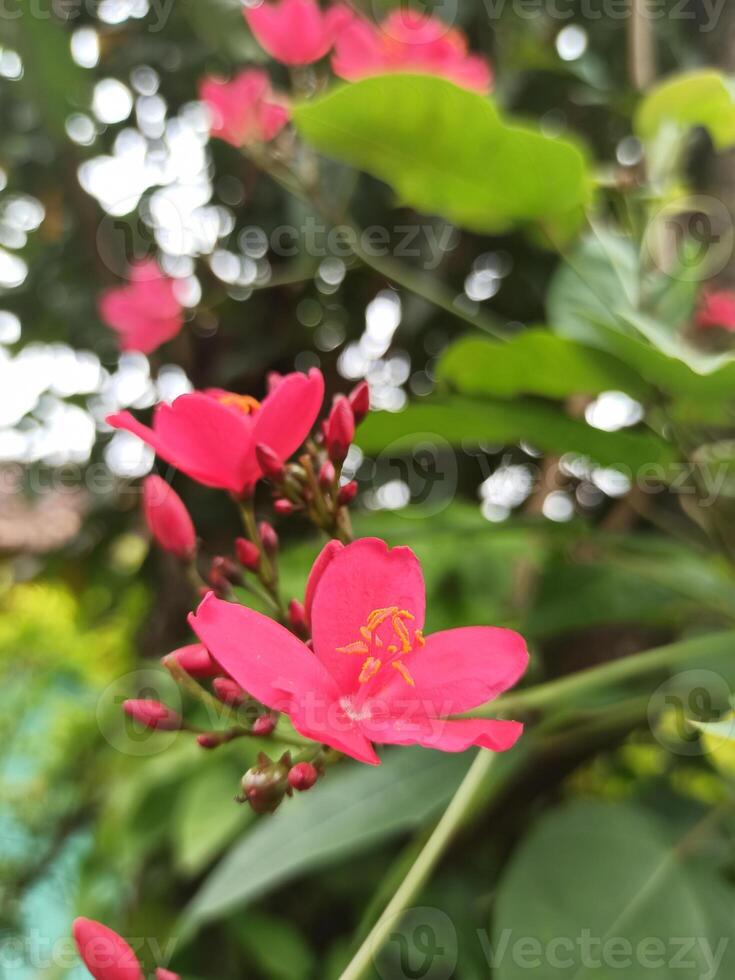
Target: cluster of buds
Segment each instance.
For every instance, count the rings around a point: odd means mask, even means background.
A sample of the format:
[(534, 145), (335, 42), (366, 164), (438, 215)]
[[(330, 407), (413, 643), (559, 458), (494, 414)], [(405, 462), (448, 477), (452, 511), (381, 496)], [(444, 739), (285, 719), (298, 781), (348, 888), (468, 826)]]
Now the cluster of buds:
[(278, 760), (272, 760), (263, 752), (258, 755), (256, 764), (245, 773), (241, 781), (241, 794), (236, 797), (237, 802), (249, 804), (257, 814), (273, 813), (286, 796), (291, 796), (294, 790), (302, 792), (311, 788), (323, 773), (322, 767), (307, 761), (293, 763), (290, 752), (285, 752)]

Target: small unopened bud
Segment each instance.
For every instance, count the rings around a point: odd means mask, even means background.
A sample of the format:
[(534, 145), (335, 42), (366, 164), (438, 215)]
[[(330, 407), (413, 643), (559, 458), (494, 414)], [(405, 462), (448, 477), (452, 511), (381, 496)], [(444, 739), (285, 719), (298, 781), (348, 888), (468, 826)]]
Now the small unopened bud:
[(334, 464), (341, 464), (344, 460), (354, 437), (355, 423), (353, 412), (348, 399), (344, 396), (337, 396), (327, 421), (326, 434), (327, 453)]
[(213, 682), (212, 685), (215, 696), (225, 704), (234, 707), (238, 707), (246, 700), (247, 696), (246, 692), (236, 682), (230, 678), (224, 677), (216, 677)]
[(216, 675), (220, 670), (202, 643), (195, 643), (184, 646), (173, 651), (161, 660), (164, 666), (172, 660), (192, 677), (197, 678), (206, 678)]
[(274, 812), (280, 804), (286, 792), (290, 790), (288, 780), (288, 774), (291, 767), (289, 754), (285, 753), (280, 760), (274, 762), (262, 753), (258, 756), (258, 764), (247, 771), (241, 779), (242, 801), (247, 801), (256, 813), (262, 814)]
[(339, 505), (344, 506), (348, 506), (356, 497), (358, 490), (358, 485), (355, 480), (350, 482), (341, 487), (337, 497)]
[(280, 516), (289, 516), (294, 513), (295, 508), (294, 504), (289, 500), (285, 498), (279, 498), (274, 501), (274, 511)]
[(318, 777), (318, 773), (316, 769), (311, 763), (305, 762), (300, 762), (293, 766), (288, 773), (288, 781), (291, 787), (296, 790), (301, 792), (309, 789), (317, 782)]
[(215, 733), (203, 733), (196, 736), (196, 741), (201, 748), (209, 750), (219, 747), (222, 743), (222, 739)]
[(334, 482), (336, 474), (334, 465), (331, 460), (327, 460), (322, 465), (319, 472), (319, 483), (322, 488), (323, 489), (327, 490), (331, 488)]
[(243, 581), (240, 571), (236, 565), (230, 558), (223, 556), (216, 556), (212, 561), (211, 566), (211, 570), (219, 574), (231, 584), (236, 585), (242, 585)]
[(236, 553), (238, 559), (243, 566), (249, 570), (253, 571), (257, 570), (260, 559), (260, 550), (254, 543), (244, 538), (237, 538), (235, 542)]
[(162, 703), (158, 701), (146, 699), (130, 699), (123, 702), (123, 709), (126, 714), (135, 721), (152, 730), (173, 731), (180, 730), (182, 726), (182, 720), (179, 714)]
[(257, 736), (261, 737), (265, 737), (271, 734), (275, 729), (277, 722), (276, 716), (272, 714), (267, 714), (261, 716), (254, 721), (252, 728), (252, 733)]
[(160, 547), (184, 561), (193, 558), (196, 548), (196, 534), (189, 512), (180, 497), (161, 477), (154, 475), (146, 478), (143, 484), (143, 511), (146, 522), (151, 534)]
[(180, 976), (173, 972), (163, 968), (157, 968), (155, 975), (155, 980), (181, 980)]
[(283, 460), (267, 445), (263, 443), (256, 444), (255, 452), (258, 463), (264, 475), (268, 478), (275, 481), (281, 481), (285, 474), (285, 470)]
[(363, 380), (354, 387), (348, 397), (354, 416), (355, 425), (359, 425), (368, 414), (370, 407), (370, 391), (368, 382)]
[(258, 530), (264, 549), (269, 553), (274, 553), (278, 550), (279, 542), (277, 534), (273, 527), (267, 522), (263, 521), (258, 526)]
[(301, 633), (306, 631), (306, 614), (304, 606), (300, 601), (293, 599), (289, 602), (288, 611), (288, 617), (289, 623), (294, 630)]

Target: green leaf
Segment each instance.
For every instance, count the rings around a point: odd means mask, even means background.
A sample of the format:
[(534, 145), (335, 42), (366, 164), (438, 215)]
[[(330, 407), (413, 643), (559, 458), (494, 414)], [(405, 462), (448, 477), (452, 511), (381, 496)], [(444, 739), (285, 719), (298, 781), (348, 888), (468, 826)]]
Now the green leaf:
[(371, 414), (360, 428), (357, 440), (361, 448), (368, 454), (376, 454), (389, 446), (397, 451), (431, 441), (432, 437), (439, 437), (456, 446), (488, 443), (512, 444), (525, 440), (542, 450), (555, 453), (574, 452), (587, 456), (599, 464), (634, 470), (652, 464), (669, 462), (673, 457), (673, 449), (659, 438), (649, 433), (606, 432), (592, 428), (583, 421), (569, 418), (556, 407), (530, 401), (497, 401), (455, 397), (414, 403), (399, 413), (380, 412)]
[(251, 910), (248, 915), (240, 918), (232, 923), (232, 930), (264, 975), (275, 980), (307, 980), (313, 973), (315, 964), (314, 955), (304, 938), (289, 922), (268, 914)]
[(274, 816), (263, 820), (224, 858), (207, 879), (184, 913), (181, 929), (188, 932), (251, 901), (296, 876), (372, 848), (378, 843), (424, 823), (448, 801), (459, 784), (469, 764), (467, 758), (412, 748), (388, 752), (380, 768), (347, 764), (341, 770), (329, 771), (324, 781), (313, 791), (286, 801)]
[(439, 361), (437, 377), (450, 383), (463, 394), (509, 398), (521, 394), (534, 394), (560, 399), (576, 394), (595, 395), (607, 390), (622, 390), (643, 398), (648, 391), (636, 373), (619, 361), (605, 353), (556, 335), (544, 329), (528, 329), (506, 343), (495, 342), (486, 338), (464, 337), (450, 347)]
[(735, 106), (730, 81), (718, 71), (708, 69), (679, 73), (661, 82), (650, 90), (639, 105), (634, 121), (634, 128), (638, 135), (645, 139), (653, 139), (661, 127), (669, 123), (685, 128), (701, 125), (708, 130), (716, 147), (721, 150), (735, 145)]
[(502, 120), (492, 101), (440, 78), (427, 75), (395, 74), (371, 78), (337, 88), (320, 99), (299, 105), (292, 112), (300, 135), (324, 154), (368, 172), (393, 186), (401, 202), (475, 231), (500, 231), (522, 223), (537, 221), (557, 222), (574, 212), (579, 220), (590, 197), (591, 183), (582, 152), (570, 141), (546, 136), (529, 126), (513, 125)]
[[(524, 980), (529, 974), (529, 942), (538, 944), (530, 956), (540, 959), (543, 980), (596, 977), (600, 980), (640, 980), (643, 974), (661, 980), (712, 975), (708, 951), (715, 951), (723, 936), (719, 921), (713, 920), (699, 881), (683, 867), (664, 829), (645, 811), (633, 805), (578, 801), (546, 814), (524, 840), (501, 881), (493, 927), (493, 949), (500, 961), (494, 974), (498, 980)], [(691, 967), (683, 973), (675, 958), (679, 946), (674, 937), (698, 937), (688, 949), (687, 961)], [(650, 940), (663, 944), (664, 953), (651, 957)], [(731, 917), (735, 908), (732, 889), (724, 889)], [(526, 936), (525, 956), (514, 943)], [(586, 956), (580, 938), (590, 938)]]
[(252, 818), (252, 811), (236, 804), (233, 799), (239, 788), (236, 768), (213, 763), (187, 782), (176, 804), (172, 828), (175, 857), (179, 868), (185, 873), (191, 875), (198, 873)]

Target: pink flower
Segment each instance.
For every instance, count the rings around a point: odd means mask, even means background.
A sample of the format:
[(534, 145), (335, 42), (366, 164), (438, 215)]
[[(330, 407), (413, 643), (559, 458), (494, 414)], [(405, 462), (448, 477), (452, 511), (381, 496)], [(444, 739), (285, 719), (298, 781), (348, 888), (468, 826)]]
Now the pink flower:
[(133, 720), (151, 730), (164, 731), (179, 731), (182, 726), (182, 720), (179, 714), (161, 702), (151, 699), (128, 699), (123, 702), (123, 711)]
[(189, 620), (193, 628), (219, 665), (253, 696), (272, 709), (286, 712), (299, 733), (370, 764), (379, 763), (371, 743), (417, 744), (452, 752), (478, 745), (498, 752), (510, 748), (523, 731), (518, 722), (479, 719), (447, 720), (447, 716), (461, 713), (488, 701), (514, 684), (526, 669), (527, 654), (523, 638), (510, 630), (488, 627), (469, 627), (423, 636), (425, 598), (423, 578), (418, 560), (409, 548), (389, 549), (382, 540), (366, 538), (345, 547), (331, 541), (315, 561), (306, 590), (306, 616), (312, 627), (313, 651), (278, 623), (244, 606), (225, 602), (209, 594)]
[(699, 328), (720, 328), (731, 331), (735, 331), (735, 291), (726, 290), (711, 291), (707, 290), (702, 293), (699, 307), (696, 314), (696, 323)]
[(239, 495), (253, 486), (263, 475), (256, 453), (256, 445), (264, 442), (283, 459), (287, 459), (303, 442), (314, 424), (323, 400), (324, 384), (321, 372), (313, 368), (307, 376), (297, 372), (287, 375), (273, 392), (260, 403), (251, 397), (215, 390), (181, 395), (170, 405), (161, 402), (154, 411), (152, 428), (142, 424), (126, 411), (109, 416), (107, 422), (113, 427), (131, 432), (152, 447), (161, 458), (204, 485), (225, 489)]
[(151, 534), (161, 548), (184, 560), (192, 558), (196, 549), (196, 533), (189, 513), (179, 495), (160, 476), (154, 475), (146, 478), (143, 484), (143, 509), (146, 522)]
[(287, 65), (297, 66), (310, 64), (323, 58), (333, 46), (337, 32), (345, 21), (353, 16), (346, 8), (337, 6), (323, 13), (315, 0), (277, 0), (273, 2), (263, 1), (258, 6), (245, 7), (244, 14), (249, 26), (259, 43), (273, 58)]
[(360, 17), (354, 17), (342, 27), (338, 34), (332, 61), (333, 70), (340, 77), (353, 81), (383, 73), (400, 72), (413, 72), (433, 74), (449, 79), (462, 87), (485, 93), (491, 88), (492, 75), (489, 65), (481, 56), (469, 54), (465, 35), (460, 30), (450, 28), (438, 18), (425, 16), (418, 12), (397, 10), (391, 13), (377, 26)]
[[(143, 972), (133, 950), (125, 940), (112, 930), (98, 922), (79, 916), (72, 925), (72, 934), (82, 960), (92, 976), (97, 980), (144, 980)], [(160, 967), (156, 972), (156, 980), (180, 980), (178, 975)]]
[(211, 115), (210, 134), (238, 147), (253, 143), (270, 141), (284, 128), (290, 116), (286, 106), (278, 102), (272, 91), (267, 73), (259, 69), (247, 69), (240, 72), (230, 81), (212, 77), (204, 79), (200, 84), (199, 97), (208, 107)]
[(101, 295), (98, 306), (101, 319), (118, 334), (119, 345), (122, 351), (134, 350), (148, 354), (178, 334), (183, 324), (182, 307), (175, 294), (175, 281), (164, 275), (155, 260), (146, 260), (132, 264), (129, 270), (130, 283), (124, 287), (109, 289)]

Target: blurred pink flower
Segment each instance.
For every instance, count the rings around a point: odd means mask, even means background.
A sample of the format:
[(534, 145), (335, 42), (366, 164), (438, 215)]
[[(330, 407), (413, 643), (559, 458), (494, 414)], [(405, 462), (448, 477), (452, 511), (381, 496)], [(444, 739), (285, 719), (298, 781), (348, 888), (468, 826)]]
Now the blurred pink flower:
[(425, 601), (423, 577), (418, 559), (408, 547), (390, 549), (380, 539), (366, 538), (344, 547), (331, 541), (316, 560), (306, 588), (306, 618), (312, 624), (313, 650), (277, 622), (244, 606), (223, 601), (209, 594), (190, 618), (191, 626), (223, 669), (265, 706), (287, 713), (300, 734), (326, 744), (361, 761), (378, 765), (372, 743), (418, 744), (455, 753), (475, 744), (498, 752), (511, 748), (523, 730), (518, 722), (480, 719), (448, 720), (447, 716), (462, 713), (490, 700), (514, 684), (524, 672), (528, 657), (523, 637), (511, 630), (488, 627), (469, 627), (423, 636)]
[(735, 291), (729, 290), (721, 290), (713, 291), (705, 290), (702, 294), (696, 316), (696, 323), (699, 328), (720, 328), (731, 331), (735, 331)]
[[(144, 975), (134, 952), (127, 942), (112, 930), (98, 922), (79, 916), (72, 925), (72, 934), (80, 956), (87, 969), (95, 980), (144, 980)], [(156, 980), (180, 980), (179, 975), (160, 967), (156, 972)]]
[(252, 143), (271, 141), (281, 131), (288, 121), (289, 113), (287, 107), (279, 101), (272, 91), (267, 73), (259, 69), (246, 69), (238, 74), (230, 81), (212, 77), (206, 78), (199, 85), (199, 99), (207, 105), (211, 115), (210, 134), (239, 148)]
[(183, 324), (182, 307), (175, 294), (175, 280), (164, 275), (155, 260), (145, 260), (132, 264), (129, 270), (129, 285), (107, 290), (100, 297), (98, 306), (101, 319), (118, 334), (119, 347), (124, 351), (133, 350), (148, 354), (178, 334)]
[(346, 7), (335, 6), (323, 12), (315, 0), (278, 0), (271, 2), (265, 1), (256, 6), (245, 7), (244, 14), (249, 26), (259, 43), (273, 58), (287, 65), (297, 66), (310, 64), (321, 59), (329, 52), (342, 25), (353, 16)]
[(492, 83), (492, 73), (489, 65), (482, 56), (469, 54), (466, 37), (461, 30), (449, 27), (440, 19), (409, 10), (398, 10), (391, 13), (378, 25), (354, 15), (342, 24), (337, 36), (332, 62), (333, 71), (340, 77), (352, 81), (384, 73), (399, 72), (427, 73), (443, 77), (462, 87), (485, 93), (489, 91)]
[(320, 411), (324, 393), (324, 381), (320, 371), (313, 369), (306, 375), (296, 372), (285, 376), (277, 388), (260, 403), (252, 397), (218, 390), (202, 391), (181, 395), (171, 404), (160, 403), (154, 411), (152, 427), (143, 425), (126, 410), (109, 416), (106, 421), (113, 427), (131, 432), (152, 447), (159, 457), (204, 485), (224, 489), (238, 495), (252, 488), (263, 475), (256, 453), (256, 445), (264, 442), (285, 461), (305, 441)]

